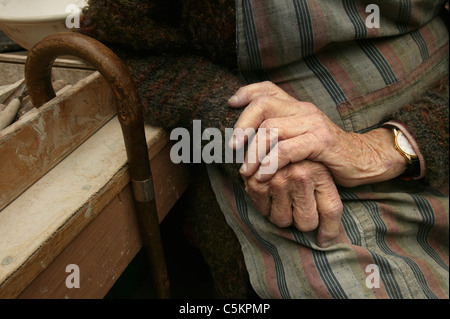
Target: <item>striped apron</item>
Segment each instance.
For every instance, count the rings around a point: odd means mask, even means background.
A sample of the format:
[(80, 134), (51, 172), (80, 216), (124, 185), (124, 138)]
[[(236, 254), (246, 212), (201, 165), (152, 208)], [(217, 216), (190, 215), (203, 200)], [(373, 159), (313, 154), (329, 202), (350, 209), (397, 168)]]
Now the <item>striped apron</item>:
[[(242, 73), (249, 83), (271, 80), (300, 100), (314, 103), (343, 130), (361, 133), (373, 129), (385, 116), (424, 92), (425, 88), (448, 73), (448, 30), (439, 13), (445, 1), (431, 0), (374, 0), (369, 2), (377, 5), (380, 13), (379, 28), (369, 28), (366, 22), (372, 12), (366, 12), (367, 1), (351, 0), (236, 0), (238, 61)], [(261, 298), (449, 298), (448, 259), (449, 219), (448, 185), (439, 190), (432, 189), (419, 181), (395, 180), (352, 188), (338, 188), (344, 209), (341, 221), (341, 232), (331, 247), (324, 249), (316, 245), (316, 231), (301, 232), (294, 228), (278, 228), (257, 212), (243, 189), (211, 165), (208, 170), (212, 186), (227, 221), (239, 239), (252, 286)]]

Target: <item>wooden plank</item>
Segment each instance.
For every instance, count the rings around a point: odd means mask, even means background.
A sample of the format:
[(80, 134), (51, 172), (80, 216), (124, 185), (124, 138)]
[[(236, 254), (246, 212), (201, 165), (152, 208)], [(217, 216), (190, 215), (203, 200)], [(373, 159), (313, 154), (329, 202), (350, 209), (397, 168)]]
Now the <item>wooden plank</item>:
[(107, 83), (97, 71), (96, 73), (79, 82), (70, 89), (38, 109), (34, 109), (26, 114), (19, 120), (0, 132), (0, 157), (2, 161), (0, 168), (0, 210), (2, 209), (52, 168), (102, 126), (116, 114), (115, 98)]
[(20, 85), (25, 80), (21, 79), (11, 84), (3, 86), (0, 86), (0, 103), (3, 103), (4, 105), (4, 102)]
[[(85, 299), (103, 298), (113, 285), (120, 275), (142, 247), (138, 224), (134, 211), (132, 191), (129, 183), (76, 238), (62, 252), (17, 298), (22, 299), (66, 299), (70, 298)], [(151, 163), (153, 174), (159, 218), (161, 222), (188, 186), (190, 178), (185, 165), (177, 165), (168, 160), (171, 144), (168, 144), (152, 158)], [(77, 265), (80, 271), (80, 288), (68, 288), (66, 284), (67, 275), (66, 267), (72, 264)]]
[[(0, 299), (15, 298), (40, 274), (50, 265), (53, 261), (83, 230), (120, 191), (127, 183), (128, 173), (126, 169), (121, 169), (96, 196), (81, 206), (72, 205), (62, 208), (49, 206), (48, 215), (61, 215), (53, 224), (47, 219), (42, 218), (43, 222), (33, 219), (35, 227), (30, 227), (30, 221), (22, 221), (22, 225), (17, 225), (17, 219), (21, 219), (25, 216), (14, 208), (15, 219), (8, 211), (5, 218), (0, 218), (4, 224), (0, 224), (0, 233), (5, 233), (1, 228), (10, 228), (8, 239), (11, 243), (3, 243), (6, 247), (0, 247)], [(31, 210), (32, 214), (41, 215), (42, 208), (36, 211)], [(56, 201), (65, 200), (57, 195)], [(39, 204), (30, 202), (29, 205), (35, 205)], [(10, 219), (9, 224), (4, 220)], [(47, 203), (52, 201), (42, 200)], [(70, 188), (70, 184), (64, 187)], [(19, 236), (14, 237), (15, 233)], [(44, 178), (43, 182), (47, 182)]]
[[(129, 183), (126, 153), (119, 121), (115, 117), (52, 170), (39, 180), (8, 206), (0, 212), (0, 238), (8, 238), (8, 241), (0, 241), (0, 298), (16, 298), (39, 274), (45, 270), (66, 247), (70, 245), (83, 230), (116, 195)], [(167, 208), (172, 205), (187, 186), (186, 173), (180, 173), (184, 166), (167, 161), (167, 155), (170, 150), (168, 136), (162, 129), (146, 126), (146, 134), (149, 147), (149, 153), (155, 181), (165, 177), (164, 182), (155, 182), (155, 193), (160, 221), (167, 213)], [(161, 200), (161, 194), (173, 194), (167, 199)], [(159, 159), (159, 154), (164, 154), (164, 160)], [(162, 186), (170, 191), (161, 191)], [(172, 179), (173, 184), (167, 184)], [(178, 185), (172, 191), (173, 185)], [(165, 201), (171, 201), (170, 206)]]
[[(126, 267), (142, 246), (137, 219), (133, 211), (133, 200), (131, 187), (127, 186), (83, 231), (55, 260), (49, 267), (36, 278), (18, 298), (23, 299), (66, 299), (70, 298), (85, 299), (103, 298)], [(66, 279), (73, 271), (66, 272), (66, 266), (75, 264), (79, 270), (79, 288), (67, 288)]]
[[(28, 171), (22, 171), (19, 177), (25, 177), (28, 172), (34, 173), (36, 166), (42, 171), (27, 181), (29, 186), (22, 194), (6, 206), (0, 206), (0, 238), (5, 238), (0, 243), (0, 298), (16, 298), (41, 274), (45, 279), (41, 282), (51, 281), (53, 267), (49, 267), (66, 256), (79, 256), (84, 253), (78, 249), (88, 243), (76, 244), (84, 238), (92, 238), (93, 234), (82, 236), (110, 202), (116, 203), (116, 196), (128, 185), (129, 180), (122, 134), (116, 117), (108, 122), (107, 115), (98, 126), (100, 131), (91, 136), (73, 140), (67, 136), (77, 131), (78, 127), (73, 128), (69, 125), (63, 125), (66, 121), (81, 126), (110, 112), (115, 115), (114, 97), (102, 77), (80, 61), (68, 59), (57, 59), (53, 71), (54, 79), (64, 79), (75, 86), (68, 92), (37, 110), (30, 111), (19, 121), (0, 133), (0, 142), (6, 140), (4, 136), (15, 137), (16, 143), (9, 144), (9, 154), (15, 154), (25, 159), (24, 154), (28, 154)], [(159, 219), (162, 220), (187, 186), (190, 178), (184, 165), (174, 165), (169, 158), (170, 145), (163, 130), (146, 126), (146, 130), (155, 188)], [(25, 52), (22, 56), (0, 54), (0, 83), (5, 80), (8, 68), (21, 78), (26, 56)], [(40, 139), (43, 135), (51, 137), (53, 142), (64, 140), (69, 148), (66, 155), (61, 155), (57, 147), (45, 149), (36, 148), (27, 153), (35, 145), (44, 145)], [(12, 180), (3, 184), (4, 177), (20, 163), (9, 160), (8, 165), (2, 165), (4, 170), (0, 172), (0, 189), (11, 190), (11, 185), (24, 184), (24, 180)], [(116, 273), (128, 262), (125, 258), (118, 264), (106, 263), (104, 268)], [(102, 282), (114, 282), (115, 276), (103, 278), (93, 270), (90, 274)], [(53, 153), (62, 156), (49, 166), (49, 156)], [(96, 246), (86, 252), (86, 256), (96, 252)], [(49, 116), (49, 126), (43, 119), (44, 115)], [(104, 290), (98, 290), (96, 295), (104, 294)], [(23, 134), (21, 139), (13, 134)], [(109, 253), (114, 254), (117, 249), (112, 249)], [(47, 129), (56, 125), (56, 130)], [(68, 250), (68, 255), (59, 253)], [(34, 135), (30, 136), (30, 130), (34, 130)], [(52, 294), (61, 298), (62, 294)], [(48, 166), (44, 170), (40, 165)], [(3, 148), (0, 143), (0, 154)], [(12, 82), (10, 77), (6, 83)], [(6, 162), (2, 156), (2, 164)]]
[[(74, 84), (83, 79), (95, 72), (91, 70), (79, 69), (64, 68), (60, 67), (54, 67), (52, 70), (52, 77), (53, 81), (60, 80), (65, 80), (69, 84)], [(0, 62), (0, 86), (6, 85), (15, 82), (24, 78), (24, 65), (21, 64), (3, 63)]]
[[(53, 66), (56, 67), (72, 68), (85, 69), (89, 69), (94, 70), (94, 67), (85, 61), (77, 57), (71, 56), (64, 56), (56, 59)], [(20, 52), (0, 53), (0, 62), (16, 64), (25, 64), (27, 59), (28, 51), (18, 51)]]
[[(95, 71), (92, 66), (91, 66), (85, 62), (74, 57), (67, 57), (65, 58), (56, 59), (56, 60), (53, 66), (52, 73), (53, 81), (63, 79), (69, 84), (74, 84), (90, 75)], [(24, 67), (26, 60), (27, 51), (22, 52), (8, 53), (0, 53), (0, 86), (10, 84), (24, 78)]]

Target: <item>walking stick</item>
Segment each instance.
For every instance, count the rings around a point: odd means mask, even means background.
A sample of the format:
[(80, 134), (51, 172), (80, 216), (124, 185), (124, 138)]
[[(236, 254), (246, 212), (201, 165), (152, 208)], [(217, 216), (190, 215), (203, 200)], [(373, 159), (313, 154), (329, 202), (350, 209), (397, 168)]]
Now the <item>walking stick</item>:
[(157, 298), (170, 298), (169, 281), (159, 227), (153, 188), (153, 184), (142, 112), (142, 104), (134, 81), (126, 65), (106, 46), (94, 39), (84, 35), (72, 32), (62, 32), (47, 37), (37, 44), (30, 50), (25, 67), (25, 78), (32, 103), (36, 109), (55, 97), (51, 79), (51, 69), (56, 58), (66, 55), (79, 57), (93, 65), (110, 85), (116, 97), (118, 106), (118, 116), (124, 138), (134, 196), (135, 206), (144, 245), (146, 249), (153, 275)]

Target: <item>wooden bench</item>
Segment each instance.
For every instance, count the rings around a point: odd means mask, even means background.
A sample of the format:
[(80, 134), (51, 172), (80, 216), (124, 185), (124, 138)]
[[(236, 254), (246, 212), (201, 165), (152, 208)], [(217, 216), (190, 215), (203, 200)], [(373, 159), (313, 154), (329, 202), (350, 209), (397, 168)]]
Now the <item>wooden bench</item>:
[[(0, 192), (9, 193), (9, 198), (0, 211), (0, 298), (103, 298), (142, 246), (133, 205), (125, 148), (119, 122), (116, 117), (113, 94), (102, 77), (80, 61), (62, 59), (55, 62), (56, 77), (67, 77), (73, 86), (39, 109), (33, 110), (11, 126), (0, 132), (0, 155), (5, 145), (9, 145), (8, 160), (1, 159)], [(183, 164), (175, 165), (170, 160), (171, 143), (166, 132), (158, 127), (145, 126), (150, 156), (158, 215), (160, 222), (165, 217), (189, 184), (189, 172)], [(11, 83), (19, 78), (27, 55), (22, 54), (0, 54), (0, 74), (15, 73), (9, 77)], [(79, 270), (80, 288), (71, 288), (65, 281), (71, 274), (68, 265), (75, 265)], [(10, 180), (12, 174), (18, 175), (17, 179)], [(13, 167), (23, 167), (18, 173)]]

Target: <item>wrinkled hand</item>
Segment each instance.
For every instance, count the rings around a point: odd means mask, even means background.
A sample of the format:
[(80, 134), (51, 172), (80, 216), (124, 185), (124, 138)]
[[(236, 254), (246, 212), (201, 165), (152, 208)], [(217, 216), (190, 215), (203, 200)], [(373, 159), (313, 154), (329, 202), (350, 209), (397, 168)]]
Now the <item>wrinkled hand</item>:
[(254, 176), (244, 179), (246, 190), (255, 206), (262, 215), (267, 216), (271, 222), (280, 227), (287, 227), (293, 225), (298, 229), (305, 232), (315, 230), (318, 226), (317, 241), (318, 245), (325, 248), (331, 245), (332, 241), (339, 233), (340, 222), (342, 214), (342, 203), (334, 182), (328, 169), (322, 164), (306, 160), (285, 166), (275, 173), (269, 181), (258, 182)]
[[(278, 140), (271, 140), (268, 134), (261, 134), (263, 130), (259, 130), (249, 146), (244, 163), (241, 168), (241, 176), (248, 178), (254, 175), (257, 181), (262, 182), (270, 180), (277, 171), (291, 163), (296, 163), (306, 159), (322, 163), (328, 168), (337, 184), (348, 187), (387, 180), (391, 179), (401, 174), (406, 168), (406, 163), (404, 159), (394, 148), (394, 143), (391, 131), (385, 128), (376, 129), (364, 134), (345, 132), (336, 125), (322, 112), (313, 104), (296, 100), (280, 88), (269, 81), (241, 87), (229, 101), (230, 107), (246, 107), (235, 125), (235, 132), (240, 130), (265, 128), (267, 133), (270, 129), (278, 129)], [(247, 135), (242, 136), (236, 135), (230, 146), (238, 149), (244, 146), (248, 139)], [(271, 165), (276, 162), (276, 169), (262, 173), (261, 166)]]

